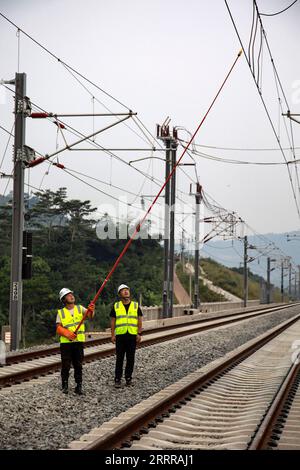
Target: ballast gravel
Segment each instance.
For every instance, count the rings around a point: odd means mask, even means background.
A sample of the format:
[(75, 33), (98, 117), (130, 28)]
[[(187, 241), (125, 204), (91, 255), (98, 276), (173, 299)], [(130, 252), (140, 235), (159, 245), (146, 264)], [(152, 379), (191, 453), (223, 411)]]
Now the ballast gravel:
[(300, 313), (300, 306), (269, 314), (264, 317), (247, 320), (240, 324), (200, 333), (193, 336), (137, 350), (134, 378), (134, 386), (115, 389), (113, 385), (115, 357), (107, 358), (84, 365), (84, 396), (74, 395), (74, 380), (71, 376), (69, 395), (63, 395), (60, 389), (60, 377), (56, 376), (47, 383), (28, 387), (23, 390), (12, 390), (9, 394), (0, 395), (0, 449), (53, 449), (66, 448), (69, 442), (80, 438), (80, 436), (110, 419), (199, 368), (223, 355), (280, 323)]

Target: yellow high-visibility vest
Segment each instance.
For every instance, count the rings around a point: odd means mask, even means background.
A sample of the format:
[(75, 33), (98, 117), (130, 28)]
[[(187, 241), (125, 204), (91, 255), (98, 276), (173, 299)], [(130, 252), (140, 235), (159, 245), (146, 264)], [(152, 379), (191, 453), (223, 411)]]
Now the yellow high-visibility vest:
[[(74, 316), (72, 316), (69, 309), (65, 308), (58, 310), (58, 312), (62, 326), (73, 332), (75, 332), (77, 326), (83, 318), (82, 306), (78, 306), (74, 305)], [(85, 341), (85, 326), (83, 321), (77, 333), (77, 338), (73, 341), (70, 340), (63, 336), (60, 336), (60, 343), (83, 342)]]
[(138, 303), (133, 301), (132, 300), (130, 304), (127, 313), (123, 303), (121, 301), (114, 303), (114, 308), (116, 313), (115, 334), (120, 335), (127, 333), (134, 335), (138, 335)]

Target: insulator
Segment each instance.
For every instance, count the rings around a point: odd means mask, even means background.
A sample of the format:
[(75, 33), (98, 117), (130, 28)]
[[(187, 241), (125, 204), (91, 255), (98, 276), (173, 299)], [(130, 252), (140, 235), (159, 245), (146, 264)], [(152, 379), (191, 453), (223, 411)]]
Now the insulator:
[(31, 113), (30, 117), (33, 118), (45, 118), (49, 117), (49, 114), (47, 113)]
[(53, 163), (53, 165), (61, 169), (65, 169), (65, 166), (63, 164), (59, 163)]
[(27, 166), (29, 167), (33, 167), (39, 164), (40, 163), (41, 163), (45, 160), (47, 159), (44, 157), (40, 157), (36, 159), (31, 161), (32, 162), (29, 162)]
[(63, 126), (65, 125), (57, 121), (54, 121), (54, 124), (58, 125), (56, 126), (62, 129), (65, 129), (67, 127)]

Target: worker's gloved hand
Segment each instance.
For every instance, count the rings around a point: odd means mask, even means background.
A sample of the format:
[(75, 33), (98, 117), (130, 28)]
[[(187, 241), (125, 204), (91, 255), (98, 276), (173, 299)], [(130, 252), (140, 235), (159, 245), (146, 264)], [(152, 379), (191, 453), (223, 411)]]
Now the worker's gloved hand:
[(65, 336), (68, 339), (72, 341), (76, 339), (77, 335), (73, 332), (69, 330), (67, 330)]
[(89, 318), (93, 318), (93, 317), (95, 313), (95, 304), (91, 302), (88, 306), (88, 313), (89, 311), (88, 316)]
[(76, 339), (76, 334), (68, 329), (63, 327), (62, 325), (58, 325), (56, 331), (58, 335), (63, 336), (72, 341)]

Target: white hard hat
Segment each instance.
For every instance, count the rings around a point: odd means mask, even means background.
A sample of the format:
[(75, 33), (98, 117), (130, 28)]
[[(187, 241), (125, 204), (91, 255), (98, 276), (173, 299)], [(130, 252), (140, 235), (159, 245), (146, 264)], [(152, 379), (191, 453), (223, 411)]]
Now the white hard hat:
[(121, 284), (118, 288), (118, 294), (120, 291), (121, 290), (125, 288), (126, 288), (130, 290), (130, 288), (126, 285), (125, 284)]
[(70, 293), (73, 293), (73, 291), (67, 288), (62, 288), (59, 293), (59, 299), (62, 300), (64, 296), (65, 296)]

